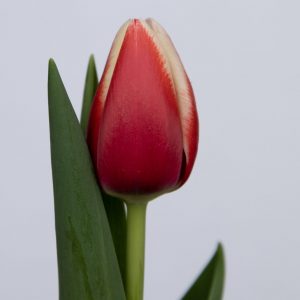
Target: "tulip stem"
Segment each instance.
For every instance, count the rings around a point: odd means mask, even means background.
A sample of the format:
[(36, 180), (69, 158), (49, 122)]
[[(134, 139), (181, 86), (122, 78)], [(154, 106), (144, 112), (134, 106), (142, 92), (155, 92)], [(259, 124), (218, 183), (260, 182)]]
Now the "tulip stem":
[(127, 300), (143, 300), (144, 273), (144, 267), (145, 245), (145, 231), (146, 211), (147, 203), (127, 203), (127, 230), (126, 273), (126, 292)]

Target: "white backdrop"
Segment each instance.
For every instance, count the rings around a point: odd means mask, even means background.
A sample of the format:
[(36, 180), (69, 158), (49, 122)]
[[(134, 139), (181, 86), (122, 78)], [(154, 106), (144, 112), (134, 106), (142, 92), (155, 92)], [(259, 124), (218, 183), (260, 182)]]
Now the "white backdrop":
[(99, 74), (101, 72), (116, 31), (125, 20), (132, 17), (152, 17), (158, 20), (169, 32), (180, 54), (193, 85), (196, 94), (201, 126), (199, 154), (191, 178), (181, 190), (160, 198), (149, 205), (147, 227), (145, 300), (178, 299), (209, 259), (219, 240), (225, 244), (227, 271), (225, 300), (300, 299), (299, 271), (300, 267), (300, 216), (299, 158), (300, 152), (300, 83), (299, 0), (255, 0), (139, 1), (70, 1), (13, 0), (0, 2), (0, 135), (1, 139), (0, 156), (0, 300), (56, 300), (58, 291), (52, 186), (50, 159), (47, 99), (47, 65), (49, 57), (54, 56), (75, 109), (79, 113), (87, 63), (90, 52), (95, 54)]

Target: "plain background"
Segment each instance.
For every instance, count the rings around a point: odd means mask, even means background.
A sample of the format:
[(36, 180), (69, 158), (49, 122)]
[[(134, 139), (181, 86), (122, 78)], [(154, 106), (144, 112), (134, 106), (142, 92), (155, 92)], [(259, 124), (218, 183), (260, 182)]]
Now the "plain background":
[(0, 156), (0, 300), (54, 300), (58, 298), (56, 255), (47, 102), (47, 65), (49, 57), (54, 57), (58, 66), (75, 109), (79, 114), (88, 57), (91, 53), (95, 54), (100, 75), (114, 36), (120, 25), (128, 18), (150, 16), (158, 20), (170, 34), (184, 63), (195, 91), (201, 124), (200, 148), (194, 170), (188, 182), (182, 189), (152, 202), (148, 209), (147, 231), (145, 299), (178, 299), (207, 262), (219, 241), (223, 242), (226, 253), (227, 276), (224, 300), (299, 299), (300, 241), (299, 231), (300, 221), (300, 161), (300, 82), (299, 1), (254, 0), (144, 1), (70, 1), (52, 0), (0, 1), (0, 135), (1, 139)]

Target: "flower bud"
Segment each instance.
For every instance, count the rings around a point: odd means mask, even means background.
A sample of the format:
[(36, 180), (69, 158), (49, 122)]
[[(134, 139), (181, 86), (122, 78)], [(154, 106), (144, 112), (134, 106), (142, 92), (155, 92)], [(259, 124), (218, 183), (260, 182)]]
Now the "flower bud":
[(196, 156), (198, 141), (198, 120), (193, 91), (180, 59), (167, 33), (158, 23), (151, 19), (145, 20), (128, 20), (118, 32), (114, 41), (101, 79), (95, 96), (90, 115), (88, 131), (88, 142), (100, 185), (107, 193), (120, 197), (127, 201), (139, 201), (152, 199), (158, 195), (171, 191), (183, 185), (190, 175)]

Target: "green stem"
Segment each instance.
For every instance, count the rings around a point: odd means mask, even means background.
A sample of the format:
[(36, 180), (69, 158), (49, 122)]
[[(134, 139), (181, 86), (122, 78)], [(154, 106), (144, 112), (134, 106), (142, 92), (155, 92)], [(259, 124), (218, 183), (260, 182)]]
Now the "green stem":
[(127, 203), (127, 235), (126, 268), (126, 290), (127, 300), (143, 300), (144, 271), (145, 235), (145, 231), (146, 211), (147, 203)]

